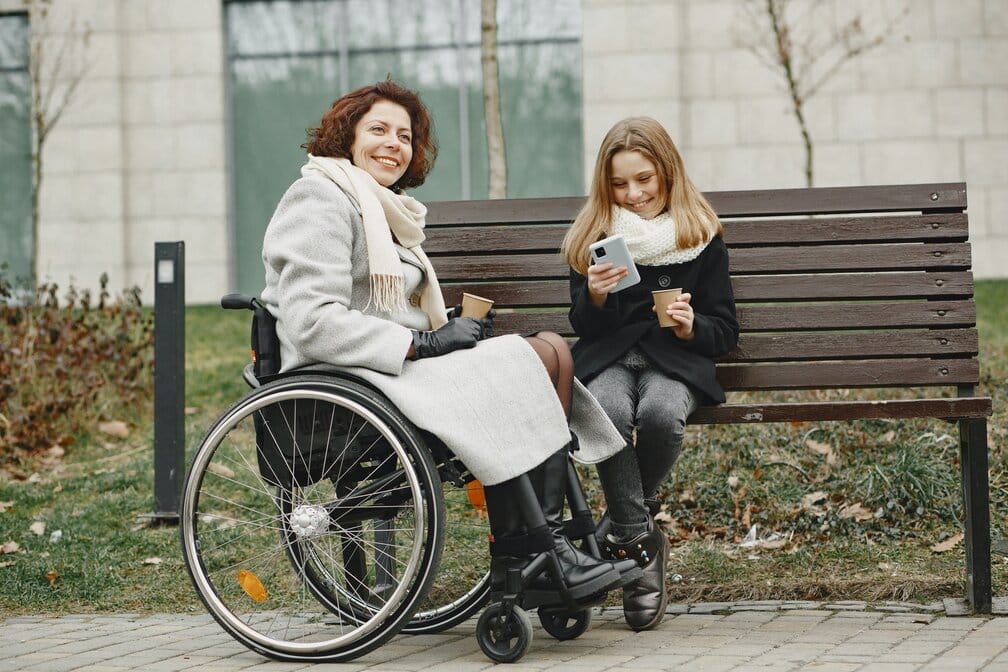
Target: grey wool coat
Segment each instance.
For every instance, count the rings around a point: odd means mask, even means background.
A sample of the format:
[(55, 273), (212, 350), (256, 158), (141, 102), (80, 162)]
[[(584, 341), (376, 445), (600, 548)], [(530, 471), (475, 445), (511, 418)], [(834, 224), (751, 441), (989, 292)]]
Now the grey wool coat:
[[(492, 485), (525, 473), (570, 441), (568, 424), (544, 366), (529, 345), (518, 335), (484, 339), (475, 347), (432, 358), (405, 360), (414, 329), (429, 329), (429, 318), (412, 305), (397, 313), (381, 313), (368, 304), (370, 281), (363, 222), (356, 204), (340, 187), (322, 176), (299, 178), (283, 196), (267, 228), (263, 245), (266, 285), (261, 298), (277, 318), (283, 372), (310, 364), (324, 364), (364, 379), (385, 394), (415, 425), (438, 436), (482, 483)], [(625, 444), (597, 402), (580, 383), (576, 383), (569, 429), (578, 436), (580, 447), (573, 457), (589, 464), (617, 453)], [(413, 270), (421, 265), (408, 250), (400, 249), (410, 293), (425, 279)]]

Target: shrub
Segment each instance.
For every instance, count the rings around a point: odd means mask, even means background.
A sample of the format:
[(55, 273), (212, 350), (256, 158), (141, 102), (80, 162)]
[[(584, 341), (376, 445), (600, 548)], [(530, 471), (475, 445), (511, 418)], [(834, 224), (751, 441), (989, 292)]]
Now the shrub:
[(113, 302), (107, 289), (108, 277), (102, 274), (96, 305), (89, 290), (77, 291), (72, 285), (60, 302), (57, 284), (40, 284), (33, 296), (15, 292), (12, 286), (0, 280), (0, 467), (17, 476), (31, 470), (32, 459), (55, 446), (66, 446), (93, 429), (100, 420), (123, 418), (145, 408), (152, 396), (153, 344), (153, 316), (142, 309), (138, 288), (127, 290)]

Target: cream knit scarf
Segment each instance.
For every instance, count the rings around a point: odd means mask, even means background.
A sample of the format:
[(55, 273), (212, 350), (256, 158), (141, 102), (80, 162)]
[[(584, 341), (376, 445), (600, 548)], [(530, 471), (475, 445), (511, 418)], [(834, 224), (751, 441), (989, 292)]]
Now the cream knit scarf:
[(393, 234), (398, 243), (413, 252), (424, 266), (427, 280), (420, 298), (420, 308), (429, 316), (432, 330), (446, 324), (446, 309), (437, 278), (430, 261), (420, 246), (425, 239), (423, 229), (425, 225), (426, 207), (414, 198), (394, 192), (382, 186), (368, 173), (342, 158), (318, 157), (309, 155), (309, 160), (301, 169), (302, 176), (320, 174), (336, 183), (354, 202), (361, 212), (367, 246), (370, 275), (370, 295), (368, 306), (373, 304), (377, 310), (390, 313), (405, 311), (407, 306), (401, 262), (393, 242)]
[(699, 256), (709, 243), (709, 240), (691, 248), (679, 249), (676, 239), (676, 225), (671, 213), (664, 212), (651, 219), (645, 219), (630, 210), (617, 206), (613, 206), (611, 235), (622, 235), (636, 264), (648, 266), (658, 266), (688, 262)]

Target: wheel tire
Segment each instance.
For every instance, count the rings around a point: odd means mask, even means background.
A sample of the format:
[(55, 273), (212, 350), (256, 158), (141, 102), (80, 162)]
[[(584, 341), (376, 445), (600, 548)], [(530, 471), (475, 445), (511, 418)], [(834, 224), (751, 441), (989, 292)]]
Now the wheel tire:
[(531, 621), (527, 613), (517, 605), (512, 607), (510, 617), (503, 618), (503, 604), (493, 603), (483, 611), (477, 623), (476, 636), (480, 647), (486, 656), (497, 662), (512, 663), (522, 658), (530, 646), (533, 636)]
[(591, 622), (591, 612), (589, 608), (574, 612), (562, 612), (546, 611), (539, 609), (538, 616), (541, 624), (545, 631), (556, 639), (562, 641), (576, 639), (586, 632)]
[[(281, 379), (253, 390), (218, 419), (195, 450), (183, 487), (179, 518), (183, 557), (197, 594), (218, 623), (238, 641), (264, 656), (285, 661), (332, 662), (351, 660), (380, 646), (402, 629), (429, 588), (439, 563), (444, 521), (440, 477), (420, 434), (384, 397), (362, 384), (334, 377), (300, 375)], [(287, 448), (292, 463), (275, 462)], [(263, 455), (274, 450), (273, 463)]]

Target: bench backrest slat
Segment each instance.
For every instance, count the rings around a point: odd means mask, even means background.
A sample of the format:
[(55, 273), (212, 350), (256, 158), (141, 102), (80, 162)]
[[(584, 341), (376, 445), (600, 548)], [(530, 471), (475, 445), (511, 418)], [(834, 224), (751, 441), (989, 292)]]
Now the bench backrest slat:
[[(969, 386), (978, 383), (976, 323), (965, 183), (721, 192), (706, 193), (724, 223), (741, 334), (738, 349), (718, 362), (718, 377), (728, 390), (776, 390), (841, 387), (932, 386)], [(569, 301), (568, 268), (558, 253), (559, 244), (584, 198), (555, 198), (430, 203), (425, 250), (430, 254), (449, 304), (458, 303), (464, 290), (497, 300), (497, 333), (521, 333), (546, 329), (573, 336), (567, 317)]]
[[(731, 279), (736, 302), (819, 300), (839, 299), (844, 300), (970, 297), (973, 291), (973, 276), (969, 271), (935, 272), (904, 272), (882, 273), (859, 272), (838, 274), (813, 274), (738, 276)], [(492, 296), (502, 306), (518, 307), (529, 306), (568, 306), (570, 297), (568, 278), (548, 280), (440, 280), (448, 304), (460, 303), (462, 291), (467, 291), (482, 296)]]

